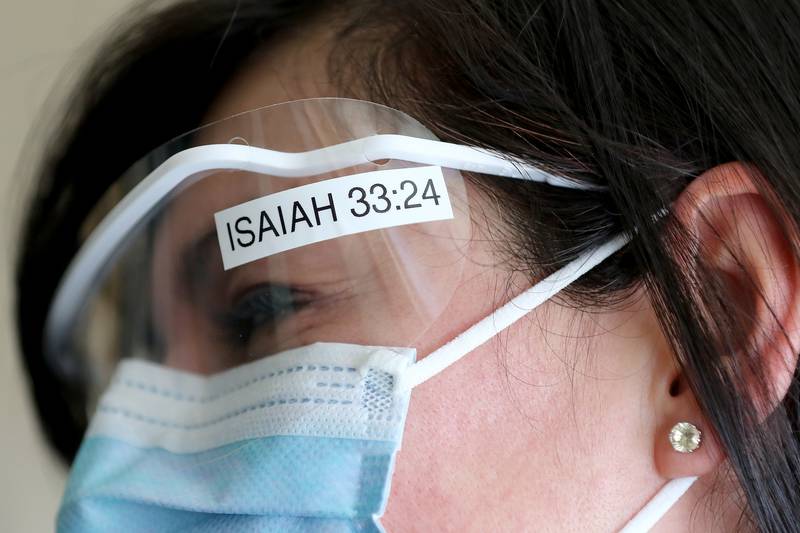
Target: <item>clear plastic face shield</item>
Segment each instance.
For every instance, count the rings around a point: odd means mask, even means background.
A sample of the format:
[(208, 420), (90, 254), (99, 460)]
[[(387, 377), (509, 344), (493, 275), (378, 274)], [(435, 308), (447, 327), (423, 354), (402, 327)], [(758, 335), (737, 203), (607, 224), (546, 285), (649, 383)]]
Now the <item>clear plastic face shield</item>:
[(404, 113), (366, 102), (335, 98), (305, 100), (271, 106), (217, 122), (176, 139), (137, 163), (115, 186), (108, 199), (88, 219), (97, 220), (108, 214), (106, 207), (124, 196), (160, 167), (169, 180), (169, 157), (180, 176), (176, 185), (153, 203), (112, 252), (96, 259), (92, 272), (83, 302), (71, 301), (72, 311), (62, 318), (55, 307), (48, 354), (59, 368), (96, 389), (102, 388), (119, 358), (136, 357), (204, 375), (215, 373), (277, 352), (319, 341), (412, 347), (441, 314), (461, 279), (466, 247), (471, 237), (469, 202), (461, 173), (453, 169), (380, 155), (380, 145), (372, 157), (363, 139), (393, 140), (390, 135), (423, 140), (434, 139), (431, 133)]
[(145, 156), (116, 183), (86, 220), (96, 227), (64, 277), (49, 317), (46, 345), (51, 364), (69, 379), (81, 382), (96, 394), (106, 385), (118, 360), (137, 357), (194, 373), (213, 374), (280, 351), (321, 341), (391, 346), (415, 346), (442, 313), (460, 283), (472, 232), (470, 200), (461, 169), (570, 186), (568, 181), (478, 149), (438, 142), (430, 131), (404, 113), (374, 103), (340, 98), (318, 98), (279, 104), (233, 116), (181, 136)]
[[(393, 458), (401, 438), (410, 389), (468, 353), (623, 246), (624, 235), (580, 257), (492, 314), (414, 365), (414, 352), (452, 310), (451, 298), (470, 284), (464, 272), (478, 264), (470, 251), (475, 229), (470, 207), (476, 204), (462, 175), (464, 171), (571, 187), (581, 186), (493, 152), (441, 142), (410, 116), (382, 105), (349, 99), (319, 98), (274, 105), (228, 118), (176, 138), (136, 163), (87, 217), (87, 239), (62, 280), (47, 321), (46, 350), (50, 363), (66, 378), (87, 388), (94, 405), (109, 384), (82, 450), (62, 508), (62, 529), (82, 530), (99, 516), (113, 524), (121, 512), (138, 521), (141, 513), (185, 525), (186, 511), (209, 513), (209, 527), (230, 527), (221, 517), (242, 513), (265, 520), (252, 523), (264, 530), (285, 531), (288, 523), (301, 530), (338, 525), (354, 521), (373, 531), (386, 502)], [(238, 495), (244, 475), (282, 481), (270, 492)], [(132, 503), (111, 512), (104, 506), (109, 492), (130, 494)], [(225, 448), (244, 441), (264, 447), (263, 455), (242, 457), (242, 448)], [(192, 492), (208, 486), (226, 488), (213, 496)], [(153, 495), (167, 476), (174, 489)], [(218, 453), (210, 463), (196, 454)], [(116, 366), (123, 366), (123, 375), (112, 382)], [(102, 479), (113, 479), (119, 486), (111, 489)], [(376, 481), (365, 490), (364, 476)], [(137, 472), (132, 478), (110, 473)], [(346, 450), (337, 438), (349, 438)]]

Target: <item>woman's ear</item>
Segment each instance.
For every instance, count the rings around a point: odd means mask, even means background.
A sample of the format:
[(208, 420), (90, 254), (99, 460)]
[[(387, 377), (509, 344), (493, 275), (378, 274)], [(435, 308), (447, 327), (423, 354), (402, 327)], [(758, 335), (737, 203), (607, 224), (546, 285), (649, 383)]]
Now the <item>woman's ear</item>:
[[(673, 204), (673, 212), (691, 237), (690, 254), (695, 265), (700, 265), (714, 276), (730, 304), (729, 314), (744, 320), (742, 353), (722, 354), (733, 359), (747, 351), (758, 358), (767, 390), (759, 386), (759, 380), (748, 381), (748, 390), (763, 420), (784, 398), (794, 376), (800, 343), (800, 265), (794, 251), (794, 232), (785, 225), (786, 218), (774, 210), (756, 186), (757, 175), (745, 164), (731, 163), (713, 168), (697, 177)], [(662, 373), (656, 386), (656, 399), (659, 416), (655, 446), (656, 467), (664, 478), (702, 475), (716, 468), (724, 456), (709, 427), (690, 388), (672, 361), (672, 354), (665, 353)], [(669, 430), (680, 421), (691, 422), (703, 432), (701, 446), (691, 454), (674, 451), (668, 439)]]

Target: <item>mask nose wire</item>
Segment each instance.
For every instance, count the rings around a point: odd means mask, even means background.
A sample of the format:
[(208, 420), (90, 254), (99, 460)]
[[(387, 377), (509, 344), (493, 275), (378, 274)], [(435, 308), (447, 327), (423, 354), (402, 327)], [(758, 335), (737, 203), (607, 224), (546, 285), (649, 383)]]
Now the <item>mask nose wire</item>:
[(398, 390), (411, 389), (431, 378), (489, 340), (559, 292), (623, 247), (630, 239), (629, 234), (620, 234), (602, 244), (583, 253), (558, 271), (548, 276), (508, 302), (418, 362), (410, 366), (400, 376), (397, 384)]

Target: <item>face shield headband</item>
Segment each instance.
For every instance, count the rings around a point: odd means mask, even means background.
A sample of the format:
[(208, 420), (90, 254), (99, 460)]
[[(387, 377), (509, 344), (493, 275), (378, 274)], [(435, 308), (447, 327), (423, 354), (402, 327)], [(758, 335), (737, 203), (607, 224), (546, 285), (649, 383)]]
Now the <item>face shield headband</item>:
[[(548, 276), (416, 363), (414, 350), (350, 343), (319, 343), (273, 351), (273, 355), (206, 378), (140, 360), (124, 361), (100, 403), (73, 471), (59, 517), (59, 530), (69, 531), (109, 526), (121, 518), (143, 524), (226, 528), (244, 524), (270, 531), (367, 531), (380, 530), (378, 518), (385, 508), (395, 454), (399, 448), (411, 391), (499, 333), (623, 247), (630, 237), (622, 234), (586, 252), (554, 274)], [(597, 188), (549, 173), (501, 153), (440, 141), (399, 112), (370, 103), (337, 99), (317, 99), (286, 104), (269, 112), (270, 116), (301, 117), (316, 126), (310, 142), (307, 129), (297, 136), (309, 150), (278, 150), (273, 142), (254, 143), (251, 135), (227, 137), (245, 140), (245, 144), (203, 141), (170, 154), (134, 184), (96, 226), (68, 268), (56, 293), (46, 327), (46, 351), (53, 365), (66, 375), (77, 372), (60, 355), (70, 350), (88, 300), (132, 239), (167, 206), (180, 205), (175, 199), (213, 173), (244, 173), (244, 179), (265, 175), (284, 184), (296, 180), (301, 184), (269, 188), (267, 197), (252, 196), (230, 210), (284, 194), (383, 172), (380, 181), (361, 187), (346, 182), (349, 199), (359, 202), (358, 191), (375, 191), (378, 198), (388, 198), (389, 190), (403, 190), (403, 183), (439, 206), (442, 192), (458, 213), (457, 174), (462, 171), (576, 189)], [(624, 531), (647, 531), (695, 481), (688, 478), (669, 482), (631, 522)], [(335, 228), (322, 242), (372, 230), (384, 232), (393, 256), (406, 255), (417, 258), (403, 263), (408, 271), (420, 268), (425, 253), (399, 242), (401, 237), (385, 224), (351, 229)], [(367, 109), (369, 128), (354, 128), (344, 135), (319, 134), (318, 123), (352, 115)], [(255, 477), (280, 481), (268, 490), (270, 497), (242, 491)], [(222, 252), (222, 273), (265, 258), (265, 254), (237, 259)], [(228, 236), (232, 251), (235, 247), (230, 225), (219, 225), (220, 210), (213, 208), (220, 248)], [(408, 199), (402, 204), (363, 203), (367, 211), (419, 205)], [(393, 189), (390, 173), (398, 171), (406, 178)], [(414, 222), (437, 224), (435, 215), (427, 219), (398, 222), (401, 226)], [(283, 218), (269, 221), (270, 229), (286, 224)], [(414, 346), (414, 337), (401, 338), (401, 346)], [(352, 215), (359, 219), (369, 213), (355, 208)], [(158, 265), (158, 254), (152, 252), (147, 261)], [(409, 176), (418, 171), (423, 177), (416, 184)], [(447, 225), (447, 236), (462, 234)], [(107, 504), (109, 496), (121, 500), (113, 506)], [(349, 261), (347, 271), (358, 269)]]

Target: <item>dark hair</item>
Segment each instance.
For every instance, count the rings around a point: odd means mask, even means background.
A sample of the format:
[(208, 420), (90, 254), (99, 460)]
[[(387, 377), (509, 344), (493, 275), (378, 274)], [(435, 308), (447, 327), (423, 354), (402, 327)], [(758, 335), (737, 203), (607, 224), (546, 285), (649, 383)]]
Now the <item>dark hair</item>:
[[(800, 152), (795, 146), (800, 130), (800, 7), (796, 3), (752, 0), (642, 2), (638, 0), (532, 2), (525, 0), (355, 0), (335, 6), (346, 14), (329, 67), (343, 91), (408, 111), (443, 139), (499, 149), (559, 174), (606, 186), (602, 192), (571, 191), (509, 180), (474, 180), (504, 203), (506, 223), (496, 229), (512, 268), (528, 271), (532, 278), (561, 266), (581, 252), (622, 231), (636, 232), (628, 247), (568, 289), (569, 302), (599, 307), (623, 300), (644, 283), (677, 358), (740, 483), (746, 502), (743, 517), (762, 531), (797, 531), (800, 523), (800, 379), (796, 373), (785, 400), (762, 422), (752, 379), (764, 374), (759, 356), (749, 344), (745, 314), (729, 311), (731, 294), (709, 268), (687, 268), (687, 234), (674, 219), (654, 220), (696, 175), (728, 161), (751, 164), (765, 197), (796, 226), (800, 218)], [(288, 28), (299, 25), (331, 4), (312, 0), (207, 0), (199, 2), (148, 3), (128, 15), (106, 43), (69, 101), (66, 114), (53, 135), (37, 181), (38, 188), (24, 228), (17, 272), (17, 315), (23, 351), (39, 413), (48, 438), (65, 459), (73, 458), (86, 425), (86, 391), (54, 375), (42, 354), (43, 325), (57, 282), (78, 248), (83, 218), (118, 175), (141, 156), (174, 136), (196, 127), (221, 89), (250, 55)]]

